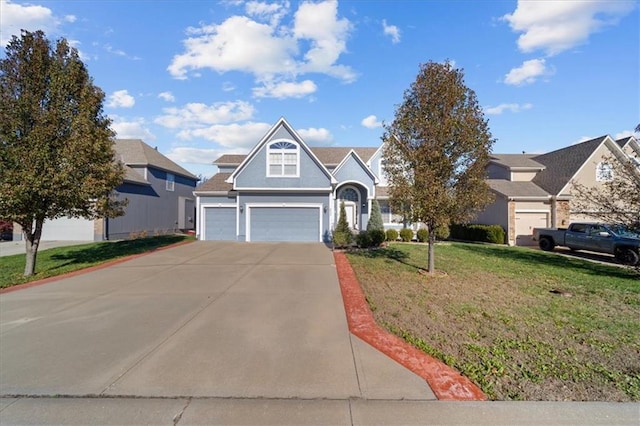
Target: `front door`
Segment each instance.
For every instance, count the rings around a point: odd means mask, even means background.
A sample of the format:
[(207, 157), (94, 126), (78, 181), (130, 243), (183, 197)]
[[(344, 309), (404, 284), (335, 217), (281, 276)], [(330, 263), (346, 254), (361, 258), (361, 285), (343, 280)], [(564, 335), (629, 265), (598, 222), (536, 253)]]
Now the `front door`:
[(352, 202), (348, 202), (344, 201), (346, 215), (348, 224), (351, 229), (357, 229), (356, 210), (356, 204)]

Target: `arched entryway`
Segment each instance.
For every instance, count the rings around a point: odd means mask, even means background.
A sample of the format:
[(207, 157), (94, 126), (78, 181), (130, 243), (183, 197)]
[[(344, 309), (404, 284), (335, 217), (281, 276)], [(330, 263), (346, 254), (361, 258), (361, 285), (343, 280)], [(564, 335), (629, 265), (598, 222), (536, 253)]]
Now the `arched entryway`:
[(350, 229), (359, 230), (363, 229), (362, 225), (363, 215), (368, 213), (367, 204), (367, 191), (365, 187), (355, 184), (345, 184), (337, 188), (335, 202), (335, 224), (339, 218), (340, 204), (344, 202), (347, 219)]

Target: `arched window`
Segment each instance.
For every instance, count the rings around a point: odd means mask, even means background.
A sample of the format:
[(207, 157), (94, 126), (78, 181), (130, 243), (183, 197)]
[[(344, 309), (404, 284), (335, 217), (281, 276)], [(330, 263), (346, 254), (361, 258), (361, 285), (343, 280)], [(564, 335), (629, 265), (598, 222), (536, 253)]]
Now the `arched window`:
[(599, 162), (596, 167), (596, 181), (601, 182), (611, 181), (613, 178), (613, 170), (612, 165), (606, 162)]
[(354, 188), (348, 187), (347, 188), (343, 188), (339, 193), (338, 198), (339, 200), (356, 202), (355, 203), (357, 204), (359, 202), (359, 198), (358, 194)]
[(267, 176), (276, 177), (297, 177), (298, 173), (299, 165), (298, 146), (292, 142), (282, 141), (272, 143), (268, 146), (267, 161)]

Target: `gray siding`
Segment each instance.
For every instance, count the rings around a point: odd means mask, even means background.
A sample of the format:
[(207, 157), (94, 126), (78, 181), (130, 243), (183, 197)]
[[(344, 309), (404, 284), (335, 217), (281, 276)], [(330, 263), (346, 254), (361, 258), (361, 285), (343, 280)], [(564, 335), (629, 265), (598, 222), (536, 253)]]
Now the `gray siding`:
[(299, 152), (300, 158), (300, 177), (296, 178), (267, 177), (267, 170), (266, 153), (268, 144), (265, 144), (245, 167), (236, 177), (236, 188), (329, 188), (331, 183), (330, 178), (310, 156), (303, 146), (300, 146)]
[(223, 196), (201, 196), (199, 197), (201, 205), (202, 204), (236, 204), (236, 199), (235, 197)]
[(218, 168), (218, 172), (221, 173), (233, 173), (233, 172), (236, 168), (236, 166), (217, 166)]
[[(259, 204), (265, 204), (283, 206), (294, 204), (307, 204), (322, 205), (321, 211), (322, 223), (322, 231), (323, 241), (330, 242), (329, 218), (330, 194), (303, 194), (297, 193), (293, 194), (285, 193), (271, 194), (249, 193), (243, 193), (240, 197), (240, 204), (243, 208), (243, 212), (240, 213), (239, 226), (239, 234), (238, 238), (241, 242), (246, 240), (246, 224), (247, 220), (246, 215), (247, 210), (245, 206), (248, 204), (254, 205)], [(323, 211), (325, 206), (327, 211)]]
[[(125, 209), (125, 215), (120, 217), (106, 220), (108, 239), (124, 239), (143, 232), (150, 236), (164, 233), (173, 232), (179, 227), (179, 198), (183, 196), (183, 200), (195, 200), (193, 193), (196, 185), (196, 181), (175, 174), (174, 191), (166, 191), (166, 172), (149, 167), (147, 174), (147, 179), (152, 186), (138, 185), (126, 183), (116, 188), (119, 199), (128, 199), (128, 204)], [(194, 216), (195, 212), (185, 212), (185, 217)]]
[(375, 184), (373, 179), (358, 161), (354, 157), (352, 153), (336, 173), (334, 171), (334, 176), (340, 183), (347, 182), (360, 182), (367, 188), (368, 194), (365, 194), (363, 200), (373, 196), (373, 189)]
[(372, 171), (379, 179), (383, 177), (381, 175), (380, 164), (380, 160), (382, 156), (382, 150), (378, 150), (370, 159), (369, 161), (370, 163), (370, 167)]

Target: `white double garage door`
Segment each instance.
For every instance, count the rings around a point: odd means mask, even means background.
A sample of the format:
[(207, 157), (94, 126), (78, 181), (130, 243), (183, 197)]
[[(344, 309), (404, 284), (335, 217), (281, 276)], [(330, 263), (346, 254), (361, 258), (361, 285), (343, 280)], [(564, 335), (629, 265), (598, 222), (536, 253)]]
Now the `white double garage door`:
[[(322, 205), (310, 204), (288, 205), (253, 205), (247, 204), (238, 221), (237, 216), (238, 210), (236, 206), (228, 207), (203, 207), (203, 234), (205, 240), (224, 240), (233, 241), (238, 240), (238, 233), (242, 234), (243, 228), (246, 241), (253, 241), (276, 242), (280, 241), (303, 242), (317, 242), (322, 241)], [(239, 221), (243, 221), (242, 225)]]

